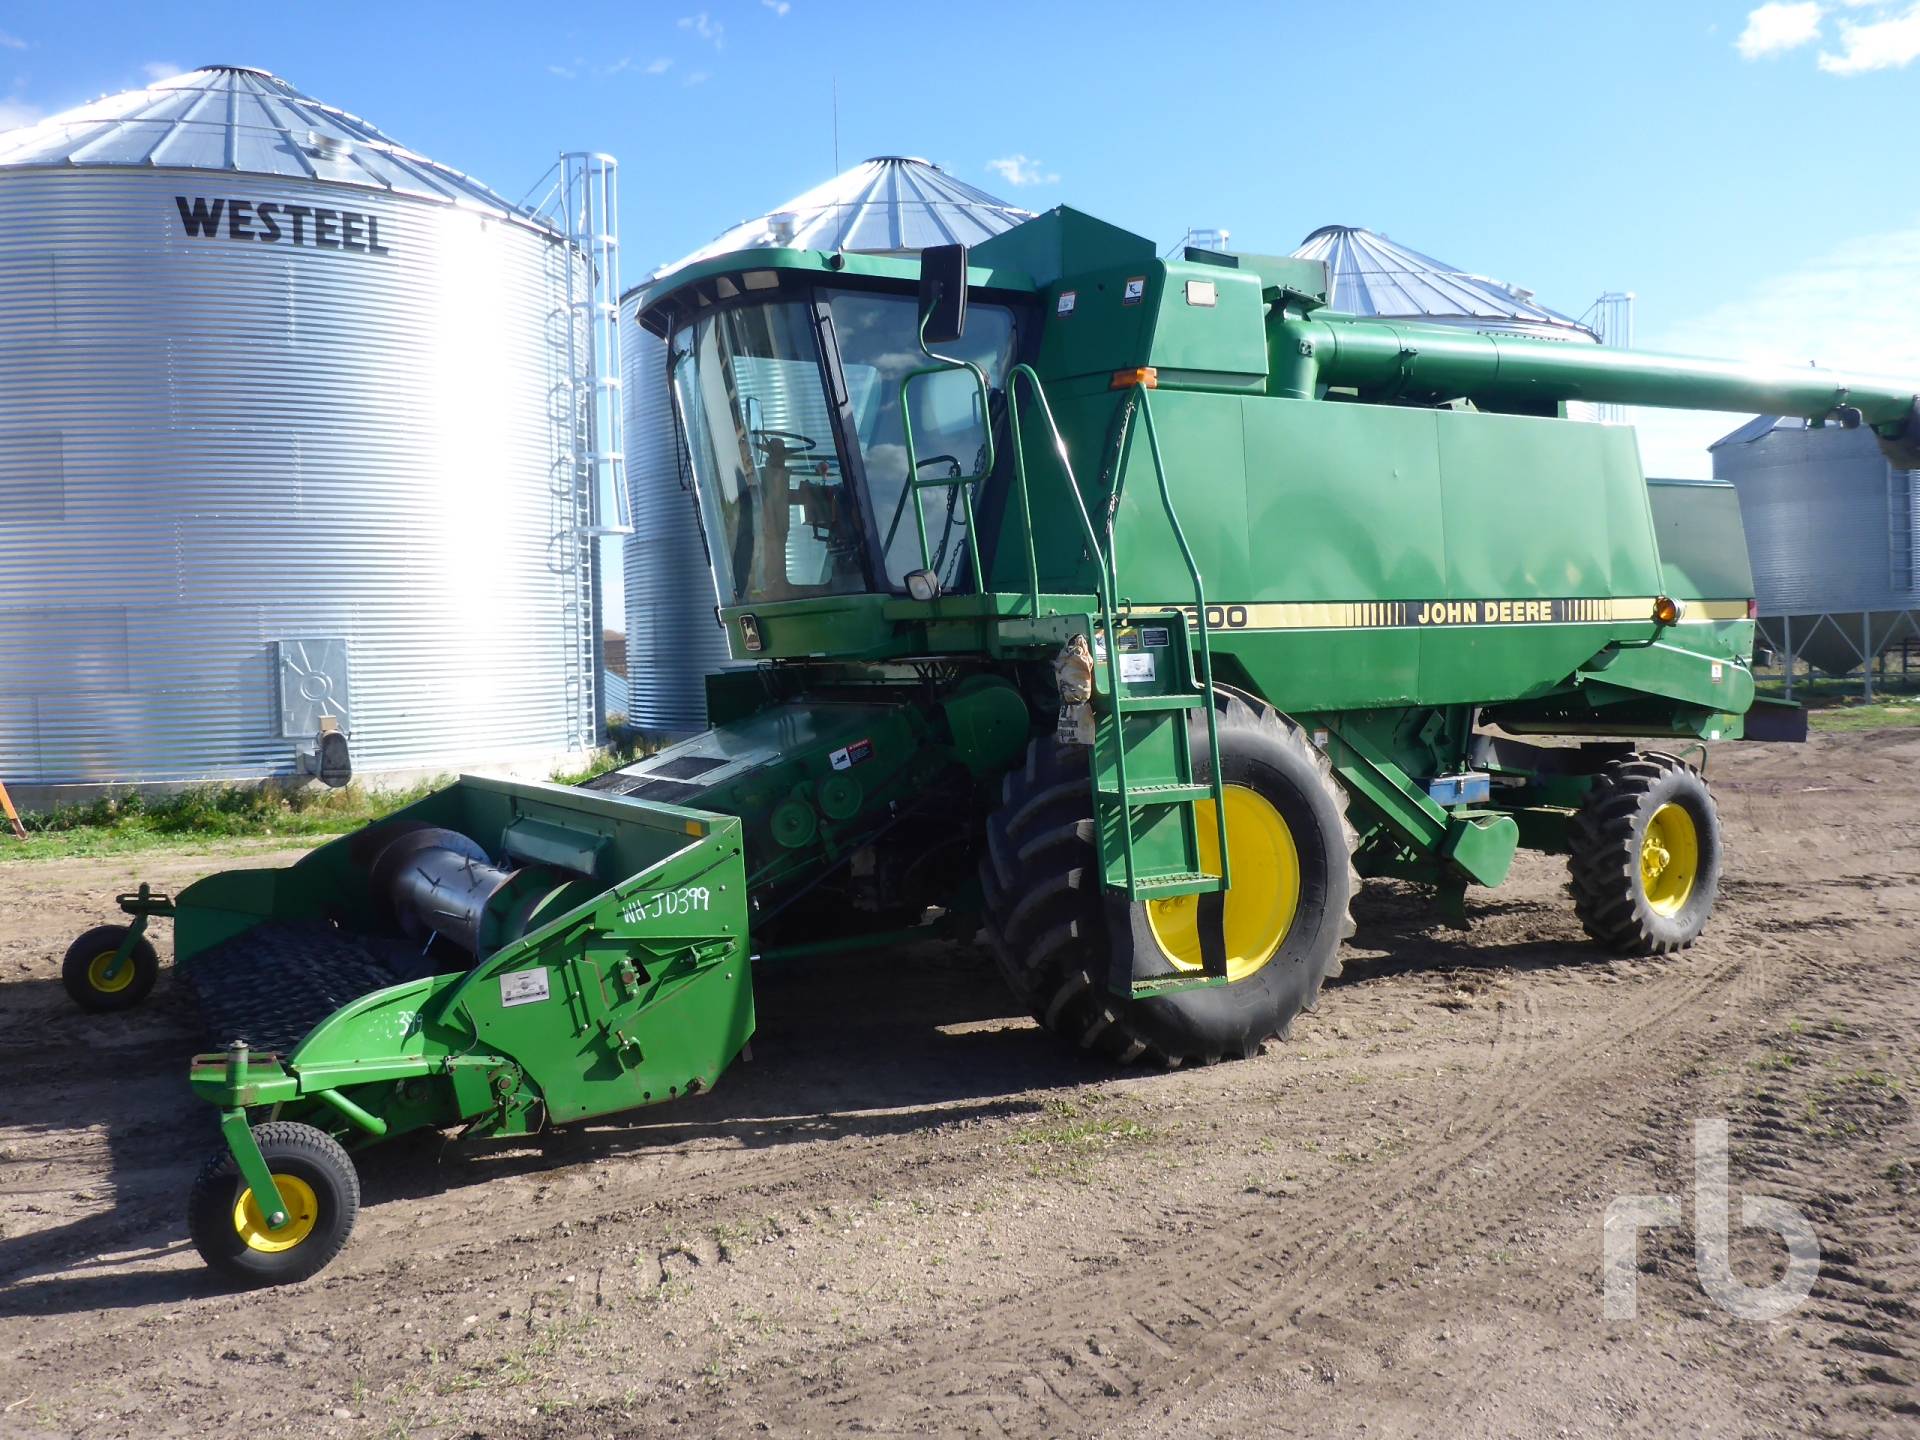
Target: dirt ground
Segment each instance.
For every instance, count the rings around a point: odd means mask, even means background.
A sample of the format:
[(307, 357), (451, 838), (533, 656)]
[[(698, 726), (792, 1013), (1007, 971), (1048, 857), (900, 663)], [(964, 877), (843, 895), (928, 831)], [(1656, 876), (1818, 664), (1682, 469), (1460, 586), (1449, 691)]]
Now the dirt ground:
[[(1913, 1111), (1920, 891), (1920, 730), (1717, 749), (1710, 768), (1733, 851), (1718, 917), (1694, 950), (1663, 960), (1609, 961), (1582, 943), (1557, 861), (1524, 856), (1507, 888), (1473, 896), (1470, 934), (1446, 930), (1413, 889), (1369, 884), (1344, 974), (1289, 1043), (1248, 1062), (1170, 1073), (1108, 1072), (1069, 1056), (1006, 1005), (989, 962), (963, 946), (796, 966), (760, 976), (755, 1052), (707, 1096), (535, 1142), (465, 1151), (412, 1141), (362, 1157), (367, 1206), (346, 1252), (306, 1286), (234, 1296), (214, 1289), (184, 1236), (183, 1197), (216, 1132), (183, 1080), (195, 1030), (168, 977), (138, 1015), (90, 1019), (67, 1006), (56, 976), (63, 946), (138, 877), (176, 886), (208, 868), (285, 860), (276, 852), (0, 866), (0, 1436), (175, 1437), (212, 1433), (508, 1437), (777, 1434), (1576, 1436), (1920, 1435), (1920, 1129)], [(1819, 1279), (1805, 1305), (1770, 1323), (1740, 1319), (1710, 1303), (1696, 1275), (1691, 1216), (1642, 1240), (1636, 1319), (1602, 1317), (1602, 1218), (1615, 1196), (1692, 1191), (1694, 1121), (1728, 1120), (1733, 1192), (1785, 1200), (1808, 1216), (1823, 1248)], [(1759, 1286), (1786, 1272), (1782, 1243), (1757, 1228), (1735, 1232), (1734, 1274)]]

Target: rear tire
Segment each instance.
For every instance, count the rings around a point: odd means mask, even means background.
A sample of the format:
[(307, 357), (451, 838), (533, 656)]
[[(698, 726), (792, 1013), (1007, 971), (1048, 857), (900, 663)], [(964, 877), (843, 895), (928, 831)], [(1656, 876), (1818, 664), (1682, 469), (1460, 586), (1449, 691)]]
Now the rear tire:
[(160, 963), (155, 948), (143, 935), (135, 940), (125, 963), (108, 979), (107, 971), (129, 928), (122, 925), (103, 925), (83, 933), (68, 949), (63, 960), (62, 981), (71, 999), (83, 1010), (99, 1013), (127, 1010), (139, 1005), (154, 988)]
[(275, 1121), (254, 1127), (254, 1136), (293, 1216), (278, 1232), (266, 1226), (229, 1150), (224, 1146), (211, 1157), (194, 1182), (188, 1205), (189, 1236), (207, 1264), (229, 1282), (246, 1287), (294, 1283), (308, 1278), (325, 1266), (344, 1246), (357, 1217), (361, 1197), (357, 1173), (344, 1148), (327, 1133), (306, 1124)]
[(1629, 955), (1663, 954), (1691, 945), (1707, 924), (1715, 904), (1724, 862), (1723, 835), (1715, 803), (1703, 777), (1679, 758), (1648, 750), (1615, 762), (1601, 771), (1572, 825), (1568, 863), (1576, 912), (1589, 936), (1616, 952)]
[[(1001, 808), (988, 820), (987, 853), (981, 867), (988, 935), (1003, 976), (1040, 1024), (1087, 1052), (1124, 1064), (1144, 1060), (1167, 1065), (1253, 1055), (1268, 1039), (1285, 1037), (1297, 1013), (1315, 1008), (1323, 980), (1339, 973), (1339, 945), (1354, 932), (1348, 908), (1359, 883), (1350, 858), (1355, 840), (1329, 763), (1298, 726), (1265, 705), (1231, 692), (1215, 692), (1223, 782), (1260, 798), (1288, 838), (1294, 873), (1278, 890), (1292, 895), (1290, 917), (1267, 957), (1242, 956), (1242, 975), (1230, 984), (1135, 1000), (1111, 993), (1107, 983), (1115, 957), (1137, 979), (1179, 968), (1160, 937), (1177, 933), (1178, 914), (1107, 893), (1101, 882), (1086, 747), (1061, 745), (1049, 735), (1031, 743), (1025, 767), (1005, 777)], [(1196, 713), (1189, 730), (1197, 779), (1207, 779), (1206, 717)], [(1235, 888), (1247, 903), (1277, 886), (1243, 868)], [(1230, 858), (1236, 867), (1258, 863), (1230, 839)], [(1229, 804), (1230, 825), (1246, 796)]]

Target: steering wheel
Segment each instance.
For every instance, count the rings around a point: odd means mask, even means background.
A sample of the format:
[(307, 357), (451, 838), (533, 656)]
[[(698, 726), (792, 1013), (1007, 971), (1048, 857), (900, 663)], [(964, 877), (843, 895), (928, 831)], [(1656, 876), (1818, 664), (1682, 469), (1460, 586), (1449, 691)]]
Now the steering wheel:
[(756, 448), (769, 455), (775, 453), (777, 449), (783, 453), (804, 453), (818, 448), (818, 442), (810, 436), (785, 430), (756, 428), (750, 432), (751, 439)]

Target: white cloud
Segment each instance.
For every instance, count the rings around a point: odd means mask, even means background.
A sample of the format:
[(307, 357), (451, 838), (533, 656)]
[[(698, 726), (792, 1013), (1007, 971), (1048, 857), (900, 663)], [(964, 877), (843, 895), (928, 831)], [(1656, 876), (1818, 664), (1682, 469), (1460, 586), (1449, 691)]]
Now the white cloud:
[(16, 96), (0, 99), (0, 132), (35, 123), (46, 113), (39, 107), (23, 101)]
[(688, 74), (682, 83), (684, 87), (692, 87), (705, 83), (710, 77), (709, 71), (699, 70)]
[(578, 71), (573, 68), (550, 63), (545, 68), (550, 75), (566, 80), (577, 79)]
[(1822, 71), (1842, 77), (1877, 70), (1904, 67), (1920, 57), (1920, 4), (1912, 4), (1901, 10), (1881, 10), (1874, 18), (1863, 23), (1856, 23), (1843, 19), (1839, 21), (1841, 51), (1837, 54), (1822, 50), (1818, 63)]
[(986, 168), (998, 175), (1007, 183), (1016, 187), (1041, 184), (1057, 184), (1060, 178), (1059, 174), (1043, 170), (1042, 161), (1026, 156), (1023, 152), (987, 161)]
[(761, 0), (762, 5), (773, 12), (777, 18), (783, 18), (791, 12), (791, 5), (788, 0)]
[(1746, 27), (1735, 43), (1740, 54), (1748, 60), (1783, 53), (1813, 41), (1819, 37), (1823, 12), (1821, 4), (1806, 0), (1806, 3), (1767, 3), (1749, 12)]
[[(1920, 381), (1920, 225), (1909, 229), (1857, 238), (1755, 285), (1749, 293), (1663, 327), (1642, 325), (1644, 349), (1799, 367), (1811, 362), (1857, 377), (1894, 376), (1910, 384)], [(1699, 479), (1712, 473), (1705, 447), (1740, 424), (1743, 415), (1641, 409), (1628, 412), (1638, 431), (1647, 474)], [(1783, 307), (1780, 297), (1791, 295), (1795, 303)]]
[(28, 42), (8, 32), (0, 31), (0, 48), (23, 50), (28, 48)]
[(663, 74), (672, 67), (673, 63), (672, 59), (665, 57), (660, 57), (654, 59), (645, 66), (644, 73), (651, 76), (655, 76)]
[(716, 50), (724, 49), (724, 24), (711, 18), (708, 12), (702, 11), (694, 15), (680, 18), (677, 23), (679, 28), (690, 31), (703, 41), (710, 42)]
[(149, 82), (157, 83), (184, 73), (184, 67), (173, 61), (148, 61), (141, 66), (142, 71)]

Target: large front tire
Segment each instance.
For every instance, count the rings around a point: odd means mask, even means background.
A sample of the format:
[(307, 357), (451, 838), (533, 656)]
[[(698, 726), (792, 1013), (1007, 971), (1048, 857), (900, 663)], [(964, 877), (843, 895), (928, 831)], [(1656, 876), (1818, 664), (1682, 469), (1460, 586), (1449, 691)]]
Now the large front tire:
[(288, 1223), (272, 1228), (240, 1175), (231, 1153), (224, 1145), (208, 1162), (193, 1184), (188, 1207), (189, 1234), (206, 1263), (229, 1282), (248, 1287), (293, 1283), (310, 1277), (324, 1267), (346, 1243), (360, 1208), (360, 1187), (352, 1161), (338, 1141), (315, 1127), (293, 1122), (270, 1122), (254, 1127), (254, 1137), (290, 1211)]
[(1644, 751), (1615, 762), (1599, 773), (1572, 826), (1568, 862), (1576, 911), (1590, 938), (1623, 955), (1664, 954), (1691, 945), (1707, 924), (1715, 904), (1723, 866), (1724, 844), (1717, 809), (1703, 777), (1683, 761), (1662, 752)]
[[(1315, 1007), (1323, 981), (1339, 972), (1339, 945), (1354, 932), (1348, 908), (1359, 884), (1351, 862), (1353, 835), (1330, 765), (1298, 726), (1268, 707), (1228, 691), (1215, 696), (1233, 875), (1221, 927), (1228, 946), (1228, 984), (1139, 999), (1114, 994), (1107, 982), (1116, 965), (1137, 979), (1200, 968), (1193, 899), (1130, 903), (1101, 885), (1086, 747), (1063, 746), (1049, 736), (1033, 742), (1024, 768), (1006, 777), (1001, 808), (988, 821), (988, 854), (981, 865), (988, 933), (1003, 974), (1041, 1024), (1084, 1050), (1123, 1063), (1146, 1059), (1167, 1065), (1253, 1055), (1269, 1039), (1284, 1038), (1298, 1013)], [(1196, 715), (1190, 733), (1196, 777), (1208, 777), (1205, 716)], [(1201, 806), (1202, 864), (1218, 865), (1211, 803)]]

